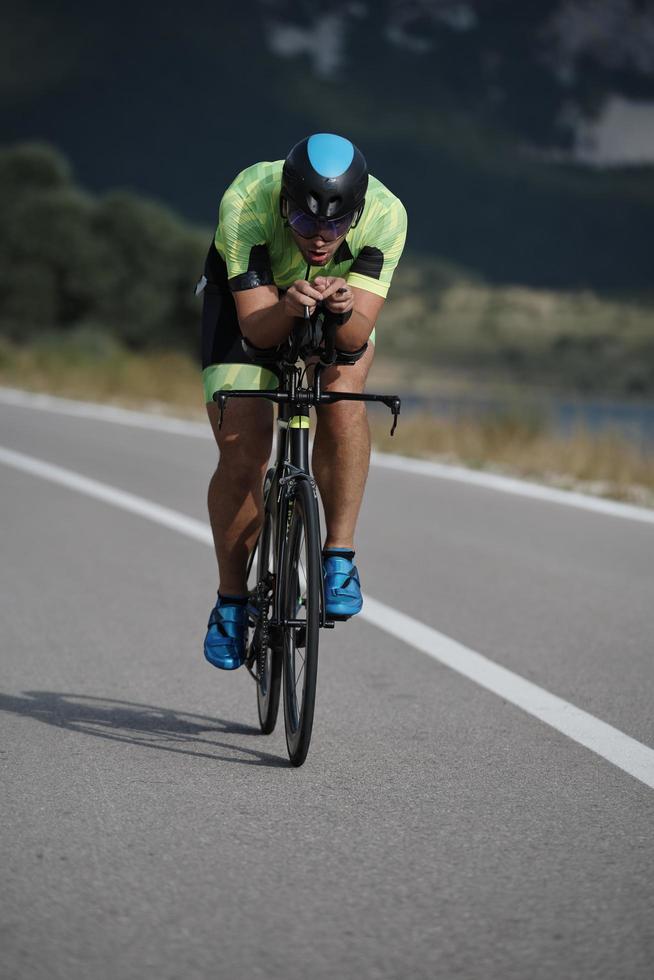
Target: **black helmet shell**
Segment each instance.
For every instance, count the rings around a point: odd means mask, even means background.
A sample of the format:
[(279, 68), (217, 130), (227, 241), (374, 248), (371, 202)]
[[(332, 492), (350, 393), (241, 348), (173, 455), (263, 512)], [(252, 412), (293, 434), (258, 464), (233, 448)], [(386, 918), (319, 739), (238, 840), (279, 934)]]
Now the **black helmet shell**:
[(282, 175), (282, 196), (304, 211), (317, 217), (332, 219), (338, 218), (362, 208), (368, 184), (368, 174), (366, 161), (363, 155), (349, 140), (334, 134), (319, 133), (301, 140), (290, 151), (284, 163)]

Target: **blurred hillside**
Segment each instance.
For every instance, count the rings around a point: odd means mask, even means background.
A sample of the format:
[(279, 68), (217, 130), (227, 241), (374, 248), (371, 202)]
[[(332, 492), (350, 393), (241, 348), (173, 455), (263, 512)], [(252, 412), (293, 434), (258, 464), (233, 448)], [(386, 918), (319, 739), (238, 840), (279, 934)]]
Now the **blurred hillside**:
[[(400, 264), (394, 278), (390, 300), (382, 312), (377, 349), (386, 359), (410, 364), (413, 386), (426, 393), (442, 386), (445, 376), (450, 387), (460, 382), (464, 389), (502, 386), (539, 387), (578, 395), (652, 397), (654, 393), (654, 300), (638, 294), (611, 299), (590, 290), (548, 290), (531, 287), (495, 285), (441, 261), (412, 255)], [(434, 372), (438, 372), (440, 385), (435, 384)]]
[[(11, 364), (21, 363), (20, 379), (28, 378), (29, 366), (17, 348), (33, 347), (41, 378), (46, 364), (62, 366), (77, 359), (82, 373), (99, 373), (103, 361), (111, 361), (113, 374), (121, 370), (120, 351), (181, 351), (196, 357), (201, 302), (192, 293), (202, 268), (211, 231), (192, 226), (164, 206), (124, 191), (95, 195), (79, 188), (63, 155), (43, 144), (25, 144), (0, 151), (0, 342), (0, 357), (11, 377)], [(644, 396), (654, 395), (654, 304), (643, 292), (611, 299), (590, 290), (563, 291), (496, 285), (464, 267), (408, 251), (401, 261), (380, 320), (377, 356), (403, 369), (406, 389), (419, 387), (422, 379), (433, 392), (436, 376), (464, 383), (542, 385), (568, 392)]]
[(651, 230), (654, 218), (654, 167), (604, 168), (576, 164), (574, 149), (581, 125), (598, 118), (607, 100), (616, 95), (643, 103), (654, 98), (654, 9), (643, 0), (387, 0), (377, 3), (335, 0), (325, 9), (309, 3), (266, 0), (236, 6), (223, 0), (170, 7), (147, 0), (126, 12), (118, 5), (91, 8), (77, 0), (61, 5), (29, 0), (5, 15), (0, 42), (0, 125), (5, 141), (44, 139), (64, 149), (84, 185), (96, 192), (122, 186), (165, 202), (189, 219), (210, 227), (223, 189), (240, 169), (259, 159), (279, 159), (299, 137), (316, 130), (343, 132), (364, 148), (372, 171), (404, 200), (410, 217), (409, 249), (454, 264), (491, 283), (633, 294), (651, 288)]

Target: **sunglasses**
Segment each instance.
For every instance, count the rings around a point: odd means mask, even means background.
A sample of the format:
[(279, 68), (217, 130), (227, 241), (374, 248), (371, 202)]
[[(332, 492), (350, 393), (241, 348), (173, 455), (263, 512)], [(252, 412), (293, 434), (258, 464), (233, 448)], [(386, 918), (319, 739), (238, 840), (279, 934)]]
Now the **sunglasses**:
[(349, 229), (354, 219), (355, 211), (336, 219), (329, 219), (316, 217), (298, 209), (288, 209), (288, 221), (290, 226), (300, 237), (310, 239), (319, 235), (327, 241), (333, 241), (344, 235)]

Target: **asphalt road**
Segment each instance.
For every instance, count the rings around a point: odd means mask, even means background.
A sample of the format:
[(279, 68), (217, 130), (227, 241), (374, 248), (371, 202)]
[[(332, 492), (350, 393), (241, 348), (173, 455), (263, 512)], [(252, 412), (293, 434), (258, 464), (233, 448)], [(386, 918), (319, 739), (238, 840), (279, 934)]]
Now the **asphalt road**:
[[(4, 980), (103, 978), (466, 978), (651, 978), (654, 972), (654, 790), (572, 739), (367, 622), (355, 620), (323, 635), (315, 728), (309, 759), (300, 771), (287, 766), (282, 726), (269, 738), (258, 734), (254, 685), (244, 671), (224, 675), (204, 663), (200, 648), (216, 582), (212, 549), (149, 520), (0, 463), (1, 797), (0, 977)], [(654, 748), (653, 526), (457, 483), (373, 468), (360, 523), (358, 561), (366, 593), (456, 640), (644, 744)], [(216, 455), (210, 441), (1, 404), (0, 445), (109, 484), (204, 521), (206, 483)]]

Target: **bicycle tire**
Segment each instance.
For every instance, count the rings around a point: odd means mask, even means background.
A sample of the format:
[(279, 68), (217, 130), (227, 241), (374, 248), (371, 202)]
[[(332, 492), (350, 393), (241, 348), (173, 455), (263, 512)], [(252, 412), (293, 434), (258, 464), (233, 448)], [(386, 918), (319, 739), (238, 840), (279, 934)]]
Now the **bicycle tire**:
[[(309, 747), (313, 725), (316, 689), (322, 584), (322, 569), (318, 504), (309, 481), (299, 480), (296, 485), (288, 527), (284, 560), (282, 594), (284, 618), (302, 622), (301, 626), (284, 626), (283, 631), (284, 712), (287, 748), (291, 764), (298, 767), (304, 763)], [(304, 657), (300, 652), (304, 648)]]
[[(278, 712), (281, 686), (282, 660), (281, 650), (275, 638), (269, 635), (260, 621), (255, 627), (252, 644), (256, 668), (257, 706), (260, 725), (263, 734), (271, 734), (275, 728)], [(263, 524), (257, 545), (257, 562), (256, 587), (259, 603), (265, 603), (265, 616), (272, 616), (275, 584), (273, 520), (270, 513), (266, 511)]]

